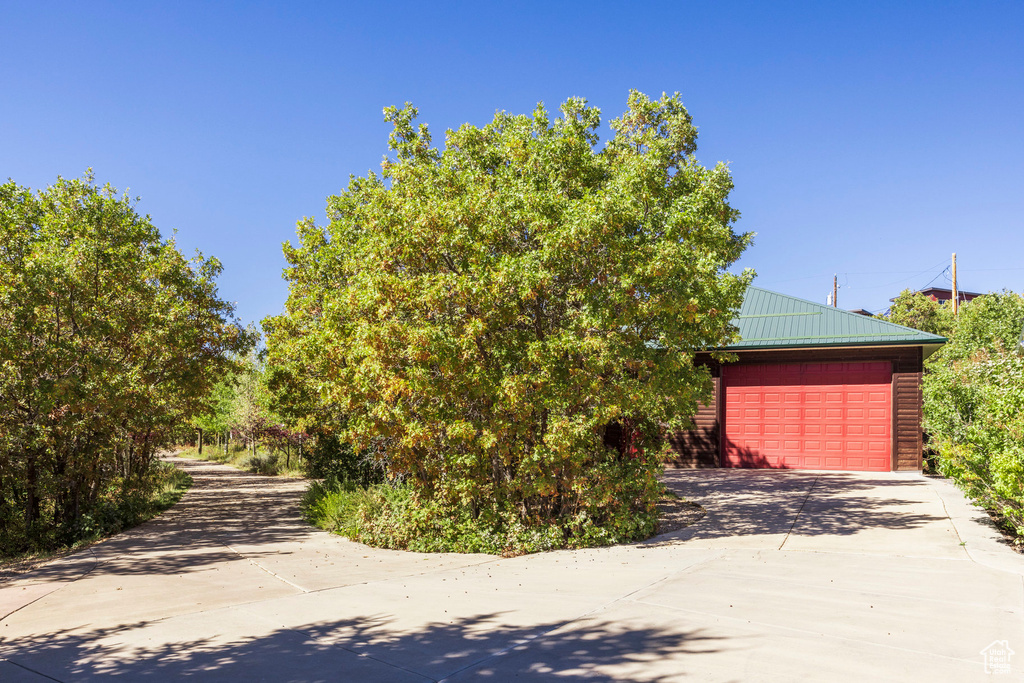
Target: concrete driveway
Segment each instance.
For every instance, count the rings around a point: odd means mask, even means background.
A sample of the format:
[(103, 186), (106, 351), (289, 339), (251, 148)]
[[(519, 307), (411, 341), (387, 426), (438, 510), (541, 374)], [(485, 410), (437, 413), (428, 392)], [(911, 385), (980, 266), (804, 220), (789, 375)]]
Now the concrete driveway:
[[(95, 678), (308, 681), (626, 680), (631, 681), (909, 681), (1019, 680), (1024, 659), (1024, 558), (1001, 544), (984, 517), (945, 482), (916, 475), (753, 471), (669, 471), (665, 477), (673, 489), (708, 508), (698, 525), (636, 545), (504, 559), (479, 555), (425, 555), (373, 549), (307, 527), (299, 518), (296, 504), (303, 483), (243, 474), (222, 466), (180, 461), (197, 483), (181, 503), (160, 518), (75, 556), (0, 583), (0, 681), (75, 681)], [(986, 673), (982, 650), (992, 645), (990, 671), (1000, 666), (993, 655), (1003, 644), (1020, 652), (1010, 674)]]

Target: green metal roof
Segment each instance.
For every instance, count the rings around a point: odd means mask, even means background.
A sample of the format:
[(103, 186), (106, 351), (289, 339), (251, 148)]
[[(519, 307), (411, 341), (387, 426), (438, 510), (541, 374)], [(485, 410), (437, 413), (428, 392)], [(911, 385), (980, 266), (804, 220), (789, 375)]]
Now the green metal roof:
[(936, 347), (946, 342), (946, 338), (870, 317), (755, 287), (749, 287), (737, 318), (733, 321), (739, 329), (742, 340), (726, 347), (728, 351), (839, 346), (918, 345)]

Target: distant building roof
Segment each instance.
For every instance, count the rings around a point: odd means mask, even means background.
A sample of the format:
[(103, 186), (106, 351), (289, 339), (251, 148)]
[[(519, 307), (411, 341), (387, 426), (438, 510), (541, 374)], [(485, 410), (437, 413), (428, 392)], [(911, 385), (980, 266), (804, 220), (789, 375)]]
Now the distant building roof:
[(857, 309), (850, 309), (850, 313), (856, 313), (856, 314), (868, 317), (873, 317), (874, 314), (866, 309), (859, 308)]
[[(950, 301), (953, 297), (952, 290), (947, 288), (928, 287), (917, 291), (918, 293), (938, 301)], [(958, 290), (957, 297), (960, 301), (969, 301), (983, 294), (980, 293)], [(891, 298), (890, 301), (895, 301), (895, 298)]]
[(917, 345), (932, 347), (926, 350), (926, 355), (946, 342), (946, 338), (844, 310), (749, 286), (738, 316), (734, 321), (739, 329), (741, 340), (724, 348), (730, 351), (747, 350), (842, 346)]

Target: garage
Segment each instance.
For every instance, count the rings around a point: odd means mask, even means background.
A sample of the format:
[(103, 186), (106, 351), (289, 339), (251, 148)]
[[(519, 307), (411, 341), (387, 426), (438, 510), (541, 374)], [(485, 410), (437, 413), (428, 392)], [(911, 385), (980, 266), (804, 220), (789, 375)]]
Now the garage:
[(891, 364), (883, 362), (817, 363), (725, 366), (721, 369), (724, 405), (724, 442), (722, 463), (723, 467), (751, 467), (887, 471), (891, 469), (892, 434), (891, 429)]
[(712, 467), (874, 471), (921, 470), (923, 449), (921, 380), (924, 360), (945, 342), (944, 338), (874, 318), (750, 286), (735, 322), (741, 339), (716, 351), (732, 353), (732, 361), (710, 352), (698, 354), (694, 361), (706, 367), (714, 382), (711, 401), (699, 407), (691, 429), (668, 435), (667, 464), (679, 467)]

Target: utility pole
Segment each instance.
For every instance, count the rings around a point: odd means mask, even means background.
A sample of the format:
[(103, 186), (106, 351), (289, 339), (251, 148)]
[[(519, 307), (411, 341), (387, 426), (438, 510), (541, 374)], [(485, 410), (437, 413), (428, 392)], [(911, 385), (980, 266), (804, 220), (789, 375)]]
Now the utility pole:
[(957, 284), (957, 271), (956, 254), (955, 251), (952, 255), (952, 303), (954, 316), (958, 315), (959, 303)]
[[(832, 301), (833, 307), (837, 307), (837, 293), (838, 289), (837, 282), (837, 274), (834, 274), (834, 281), (833, 288)], [(955, 266), (954, 271), (955, 273)]]

